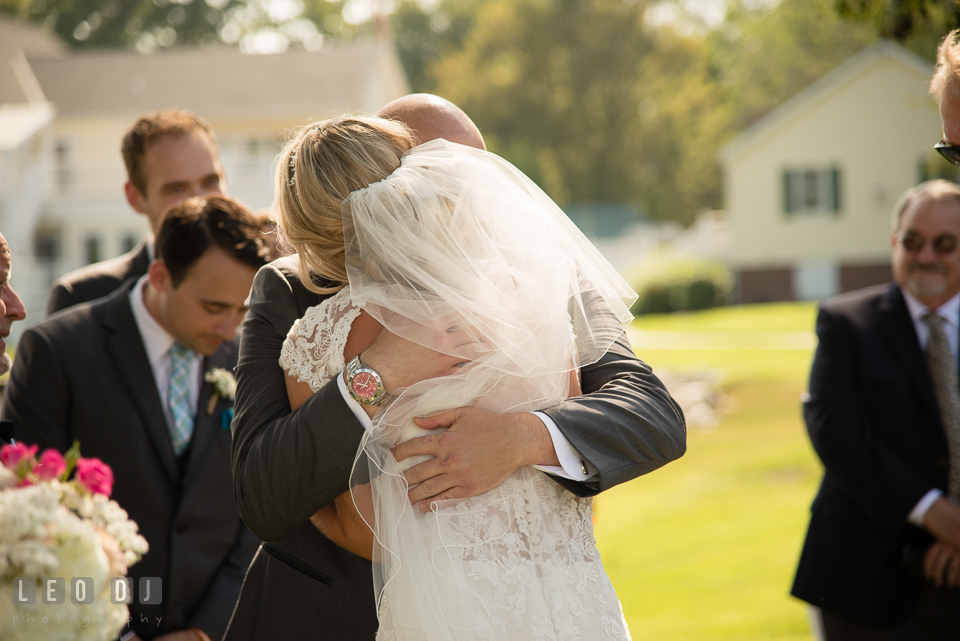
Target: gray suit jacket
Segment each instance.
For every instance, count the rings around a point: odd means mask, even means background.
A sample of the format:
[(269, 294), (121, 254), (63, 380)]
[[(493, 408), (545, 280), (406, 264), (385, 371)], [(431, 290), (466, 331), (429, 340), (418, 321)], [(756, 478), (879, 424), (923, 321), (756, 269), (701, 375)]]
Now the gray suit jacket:
[[(226, 640), (276, 638), (320, 633), (331, 639), (373, 639), (377, 625), (370, 563), (329, 542), (309, 521), (309, 517), (348, 488), (348, 478), (363, 430), (339, 392), (336, 381), (329, 382), (295, 412), (290, 411), (282, 370), (278, 364), (283, 341), (293, 322), (323, 298), (305, 288), (298, 277), (296, 257), (286, 257), (263, 267), (256, 277), (250, 299), (250, 311), (244, 325), (237, 375), (238, 386), (233, 448), (234, 478), (237, 503), (244, 521), (265, 542), (250, 568)], [(624, 336), (600, 361), (582, 370), (582, 388), (588, 394), (545, 410), (577, 450), (601, 471), (589, 484), (555, 479), (577, 495), (588, 496), (653, 470), (683, 455), (687, 436), (681, 410), (649, 368), (636, 357)]]
[(126, 280), (137, 279), (147, 273), (150, 260), (145, 237), (136, 247), (129, 252), (118, 257), (86, 266), (69, 273), (55, 281), (50, 291), (45, 315), (50, 315), (58, 311), (78, 304), (95, 300), (108, 295), (117, 290)]
[[(213, 390), (210, 382), (202, 385), (191, 445), (179, 460), (175, 457), (155, 381), (128, 299), (130, 284), (106, 299), (74, 307), (25, 331), (19, 342), (13, 371), (3, 400), (2, 417), (14, 420), (16, 439), (64, 451), (79, 439), (83, 456), (99, 458), (112, 467), (115, 478), (113, 497), (137, 523), (151, 548), (141, 561), (129, 569), (134, 580), (133, 629), (144, 639), (195, 625), (216, 638), (222, 635), (238, 595), (245, 571), (259, 543), (241, 522), (233, 500), (230, 466), (230, 433), (223, 416), (231, 402), (220, 398), (211, 415), (205, 410)], [(142, 606), (138, 602), (138, 577), (161, 577), (163, 604)], [(236, 361), (236, 342), (225, 344), (203, 363), (205, 369), (216, 367), (232, 369)]]

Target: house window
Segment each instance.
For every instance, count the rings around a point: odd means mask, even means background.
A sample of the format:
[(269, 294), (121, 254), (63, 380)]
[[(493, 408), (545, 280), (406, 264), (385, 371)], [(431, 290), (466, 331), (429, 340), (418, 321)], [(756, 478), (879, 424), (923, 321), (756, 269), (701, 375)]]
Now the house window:
[(131, 233), (127, 233), (122, 236), (120, 240), (121, 249), (121, 253), (127, 253), (133, 250), (136, 246), (139, 241), (139, 239), (137, 235)]
[(74, 173), (72, 163), (72, 152), (71, 147), (68, 141), (62, 139), (55, 142), (54, 149), (54, 177), (57, 193), (63, 194), (69, 192), (74, 183)]
[(102, 239), (100, 235), (92, 234), (85, 237), (84, 242), (84, 253), (86, 264), (90, 264), (98, 262), (102, 260)]
[(60, 247), (61, 237), (59, 229), (50, 229), (42, 228), (37, 231), (35, 238), (35, 256), (41, 263), (48, 264), (52, 264), (59, 260), (61, 253)]
[(787, 169), (783, 174), (784, 210), (788, 215), (812, 213), (838, 213), (841, 209), (842, 204), (841, 197), (842, 192), (841, 174), (838, 167), (823, 167), (819, 168)]

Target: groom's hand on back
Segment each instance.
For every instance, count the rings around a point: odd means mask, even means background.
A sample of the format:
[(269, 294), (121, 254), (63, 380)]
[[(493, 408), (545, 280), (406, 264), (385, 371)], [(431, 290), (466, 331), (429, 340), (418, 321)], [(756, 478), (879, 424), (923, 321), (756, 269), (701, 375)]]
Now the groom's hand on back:
[[(499, 414), (470, 407), (462, 407), (435, 415), (416, 419), (417, 425), (426, 429), (449, 428), (443, 432), (413, 439), (400, 444), (393, 451), (397, 461), (413, 456), (426, 455), (434, 457), (407, 470), (404, 475), (411, 486), (417, 484), (409, 493), (411, 503), (419, 503), (421, 511), (430, 511), (430, 502), (448, 499), (460, 499), (479, 495), (499, 486), (518, 468), (524, 465), (560, 465), (546, 425), (533, 414)], [(426, 331), (420, 337), (429, 347), (403, 338), (385, 329), (381, 331), (371, 345), (362, 351), (361, 362), (378, 371), (389, 394), (423, 380), (456, 374), (474, 358), (486, 351), (486, 343), (472, 330), (455, 324), (443, 331)], [(378, 408), (363, 406), (371, 417)]]
[(560, 465), (547, 428), (539, 418), (530, 413), (510, 414), (499, 414), (471, 407), (462, 407), (428, 417), (416, 418), (416, 425), (426, 429), (449, 428), (444, 432), (412, 439), (396, 446), (392, 451), (398, 461), (415, 455), (427, 455), (435, 457), (408, 469), (404, 474), (409, 485), (419, 484), (408, 492), (411, 503), (420, 503), (419, 509), (425, 512), (430, 510), (430, 504), (435, 501), (467, 498), (485, 493), (501, 485), (515, 470), (524, 465)]

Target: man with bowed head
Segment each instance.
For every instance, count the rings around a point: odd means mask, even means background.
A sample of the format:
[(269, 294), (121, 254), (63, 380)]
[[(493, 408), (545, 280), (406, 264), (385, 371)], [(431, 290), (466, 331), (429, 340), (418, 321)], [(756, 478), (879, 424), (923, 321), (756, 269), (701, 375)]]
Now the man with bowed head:
[[(247, 298), (257, 269), (265, 264), (266, 251), (254, 219), (242, 206), (219, 195), (185, 200), (166, 213), (156, 234), (156, 257), (143, 278), (129, 281), (111, 296), (79, 305), (47, 318), (23, 333), (1, 413), (14, 421), (17, 441), (65, 451), (78, 439), (85, 456), (99, 458), (112, 468), (115, 479), (112, 497), (129, 513), (150, 545), (149, 552), (131, 570), (135, 594), (129, 610), (133, 619), (123, 638), (193, 641), (222, 637), (258, 542), (241, 521), (233, 500), (230, 463), (232, 391), (217, 382), (234, 369), (237, 357), (236, 327), (245, 314)], [(150, 603), (141, 603), (140, 578), (152, 577)]]
[(178, 109), (168, 109), (142, 115), (126, 133), (120, 145), (128, 179), (124, 186), (124, 194), (130, 207), (146, 217), (150, 228), (150, 234), (127, 254), (81, 268), (58, 279), (51, 288), (46, 311), (48, 315), (71, 306), (106, 296), (120, 287), (126, 280), (143, 276), (155, 254), (154, 240), (164, 212), (172, 206), (187, 198), (212, 194), (226, 194), (226, 183), (214, 135), (208, 123), (194, 113)]
[(803, 411), (811, 440), (825, 468), (791, 594), (812, 603), (826, 640), (871, 639), (914, 641), (957, 638), (960, 627), (960, 473), (960, 389), (957, 366), (960, 319), (960, 186), (936, 179), (906, 191), (895, 209), (895, 228), (891, 237), (894, 283), (849, 293), (822, 302), (817, 322), (818, 343)]
[[(294, 321), (322, 300), (300, 281), (297, 255), (278, 259), (257, 273), (241, 343), (233, 449), (235, 496), (245, 523), (265, 541), (251, 566), (225, 639), (302, 638), (313, 635), (341, 639), (374, 639), (378, 625), (370, 562), (333, 544), (311, 522), (311, 517), (348, 489), (352, 465), (373, 408), (351, 399), (344, 376), (337, 376), (291, 412), (280, 360), (282, 344)], [(406, 471), (410, 502), (426, 512), (433, 501), (477, 496), (498, 486), (522, 465), (536, 465), (577, 496), (589, 496), (653, 470), (681, 456), (685, 450), (685, 427), (681, 410), (649, 368), (636, 357), (623, 334), (606, 355), (581, 371), (584, 395), (536, 413), (499, 415), (466, 406), (417, 421), (423, 429), (450, 428), (445, 432), (406, 441), (393, 450), (398, 461), (421, 454), (432, 458)], [(376, 116), (398, 119), (411, 128), (420, 144), (438, 138), (482, 149), (483, 139), (473, 122), (455, 105), (435, 96), (420, 94), (403, 97), (383, 107)], [(448, 372), (453, 358), (414, 344), (384, 330), (359, 359), (379, 374), (386, 392)]]

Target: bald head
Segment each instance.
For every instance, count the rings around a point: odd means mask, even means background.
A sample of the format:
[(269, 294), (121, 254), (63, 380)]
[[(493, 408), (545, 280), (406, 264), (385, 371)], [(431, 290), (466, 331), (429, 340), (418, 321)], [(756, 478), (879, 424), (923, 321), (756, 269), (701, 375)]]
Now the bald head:
[(479, 130), (469, 117), (458, 107), (449, 101), (431, 94), (410, 94), (390, 102), (377, 111), (376, 116), (400, 121), (412, 130), (418, 143), (424, 143), (439, 138), (480, 149), (486, 149), (483, 139)]

